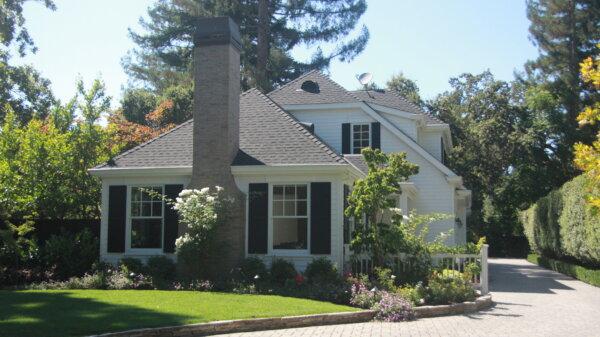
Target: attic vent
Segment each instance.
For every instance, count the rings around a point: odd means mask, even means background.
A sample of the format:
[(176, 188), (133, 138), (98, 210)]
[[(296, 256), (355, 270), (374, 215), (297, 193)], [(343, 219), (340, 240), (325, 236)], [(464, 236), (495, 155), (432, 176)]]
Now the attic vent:
[(309, 80), (302, 82), (301, 88), (303, 91), (316, 94), (320, 92), (319, 86), (316, 82)]

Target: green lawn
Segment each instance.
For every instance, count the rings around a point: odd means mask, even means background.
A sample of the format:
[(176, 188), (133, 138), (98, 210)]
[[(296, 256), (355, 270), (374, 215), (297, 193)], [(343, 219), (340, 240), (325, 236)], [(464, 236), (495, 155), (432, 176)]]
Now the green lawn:
[(178, 325), (221, 320), (298, 315), (359, 310), (355, 308), (325, 302), (277, 296), (259, 295), (244, 295), (210, 292), (135, 290), (57, 290), (53, 291), (0, 291), (0, 336), (77, 336), (139, 328)]

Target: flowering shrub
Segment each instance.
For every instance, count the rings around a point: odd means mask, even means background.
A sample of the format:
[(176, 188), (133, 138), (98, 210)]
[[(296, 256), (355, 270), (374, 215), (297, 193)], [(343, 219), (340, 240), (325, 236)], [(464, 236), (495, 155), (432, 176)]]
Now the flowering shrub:
[(381, 321), (392, 322), (406, 321), (414, 318), (414, 312), (411, 303), (397, 294), (382, 291), (380, 301), (374, 305), (373, 309), (377, 310), (376, 319)]
[(188, 283), (173, 282), (171, 286), (171, 289), (176, 290), (184, 290), (205, 291), (209, 291), (213, 289), (213, 285), (210, 281), (206, 280), (194, 280)]
[(212, 247), (212, 238), (214, 233), (214, 229), (223, 221), (224, 209), (229, 202), (222, 194), (223, 188), (217, 185), (212, 191), (208, 186), (201, 189), (188, 189), (181, 191), (179, 195), (173, 203), (173, 208), (178, 212), (181, 222), (187, 226), (186, 233), (176, 239), (175, 245), (178, 258), (187, 268), (186, 272), (190, 273), (192, 276), (196, 276), (200, 273), (198, 261), (207, 256), (215, 247)]
[(373, 306), (381, 300), (381, 292), (374, 288), (369, 290), (364, 283), (360, 282), (351, 285), (351, 293), (350, 304), (361, 308), (368, 309), (372, 308)]

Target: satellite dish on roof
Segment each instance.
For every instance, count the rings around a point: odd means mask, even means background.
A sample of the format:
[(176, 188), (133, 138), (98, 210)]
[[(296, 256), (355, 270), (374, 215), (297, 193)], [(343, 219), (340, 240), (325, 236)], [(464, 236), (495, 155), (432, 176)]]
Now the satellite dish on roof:
[(368, 95), (369, 97), (373, 98), (373, 97), (369, 91), (368, 85), (371, 83), (372, 79), (372, 74), (370, 73), (363, 73), (359, 75), (358, 74), (357, 78), (360, 84), (361, 84)]
[(370, 73), (362, 73), (361, 75), (357, 76), (357, 78), (361, 85), (365, 86), (369, 84), (371, 82), (372, 78), (372, 74)]

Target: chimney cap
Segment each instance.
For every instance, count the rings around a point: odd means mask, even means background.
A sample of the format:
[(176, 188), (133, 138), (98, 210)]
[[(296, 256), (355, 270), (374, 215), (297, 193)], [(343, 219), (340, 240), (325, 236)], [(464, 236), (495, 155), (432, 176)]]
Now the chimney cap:
[(196, 26), (196, 30), (194, 36), (194, 46), (200, 46), (226, 44), (230, 43), (238, 48), (241, 48), (241, 39), (238, 25), (229, 17), (225, 16), (226, 17), (204, 17), (199, 19)]

